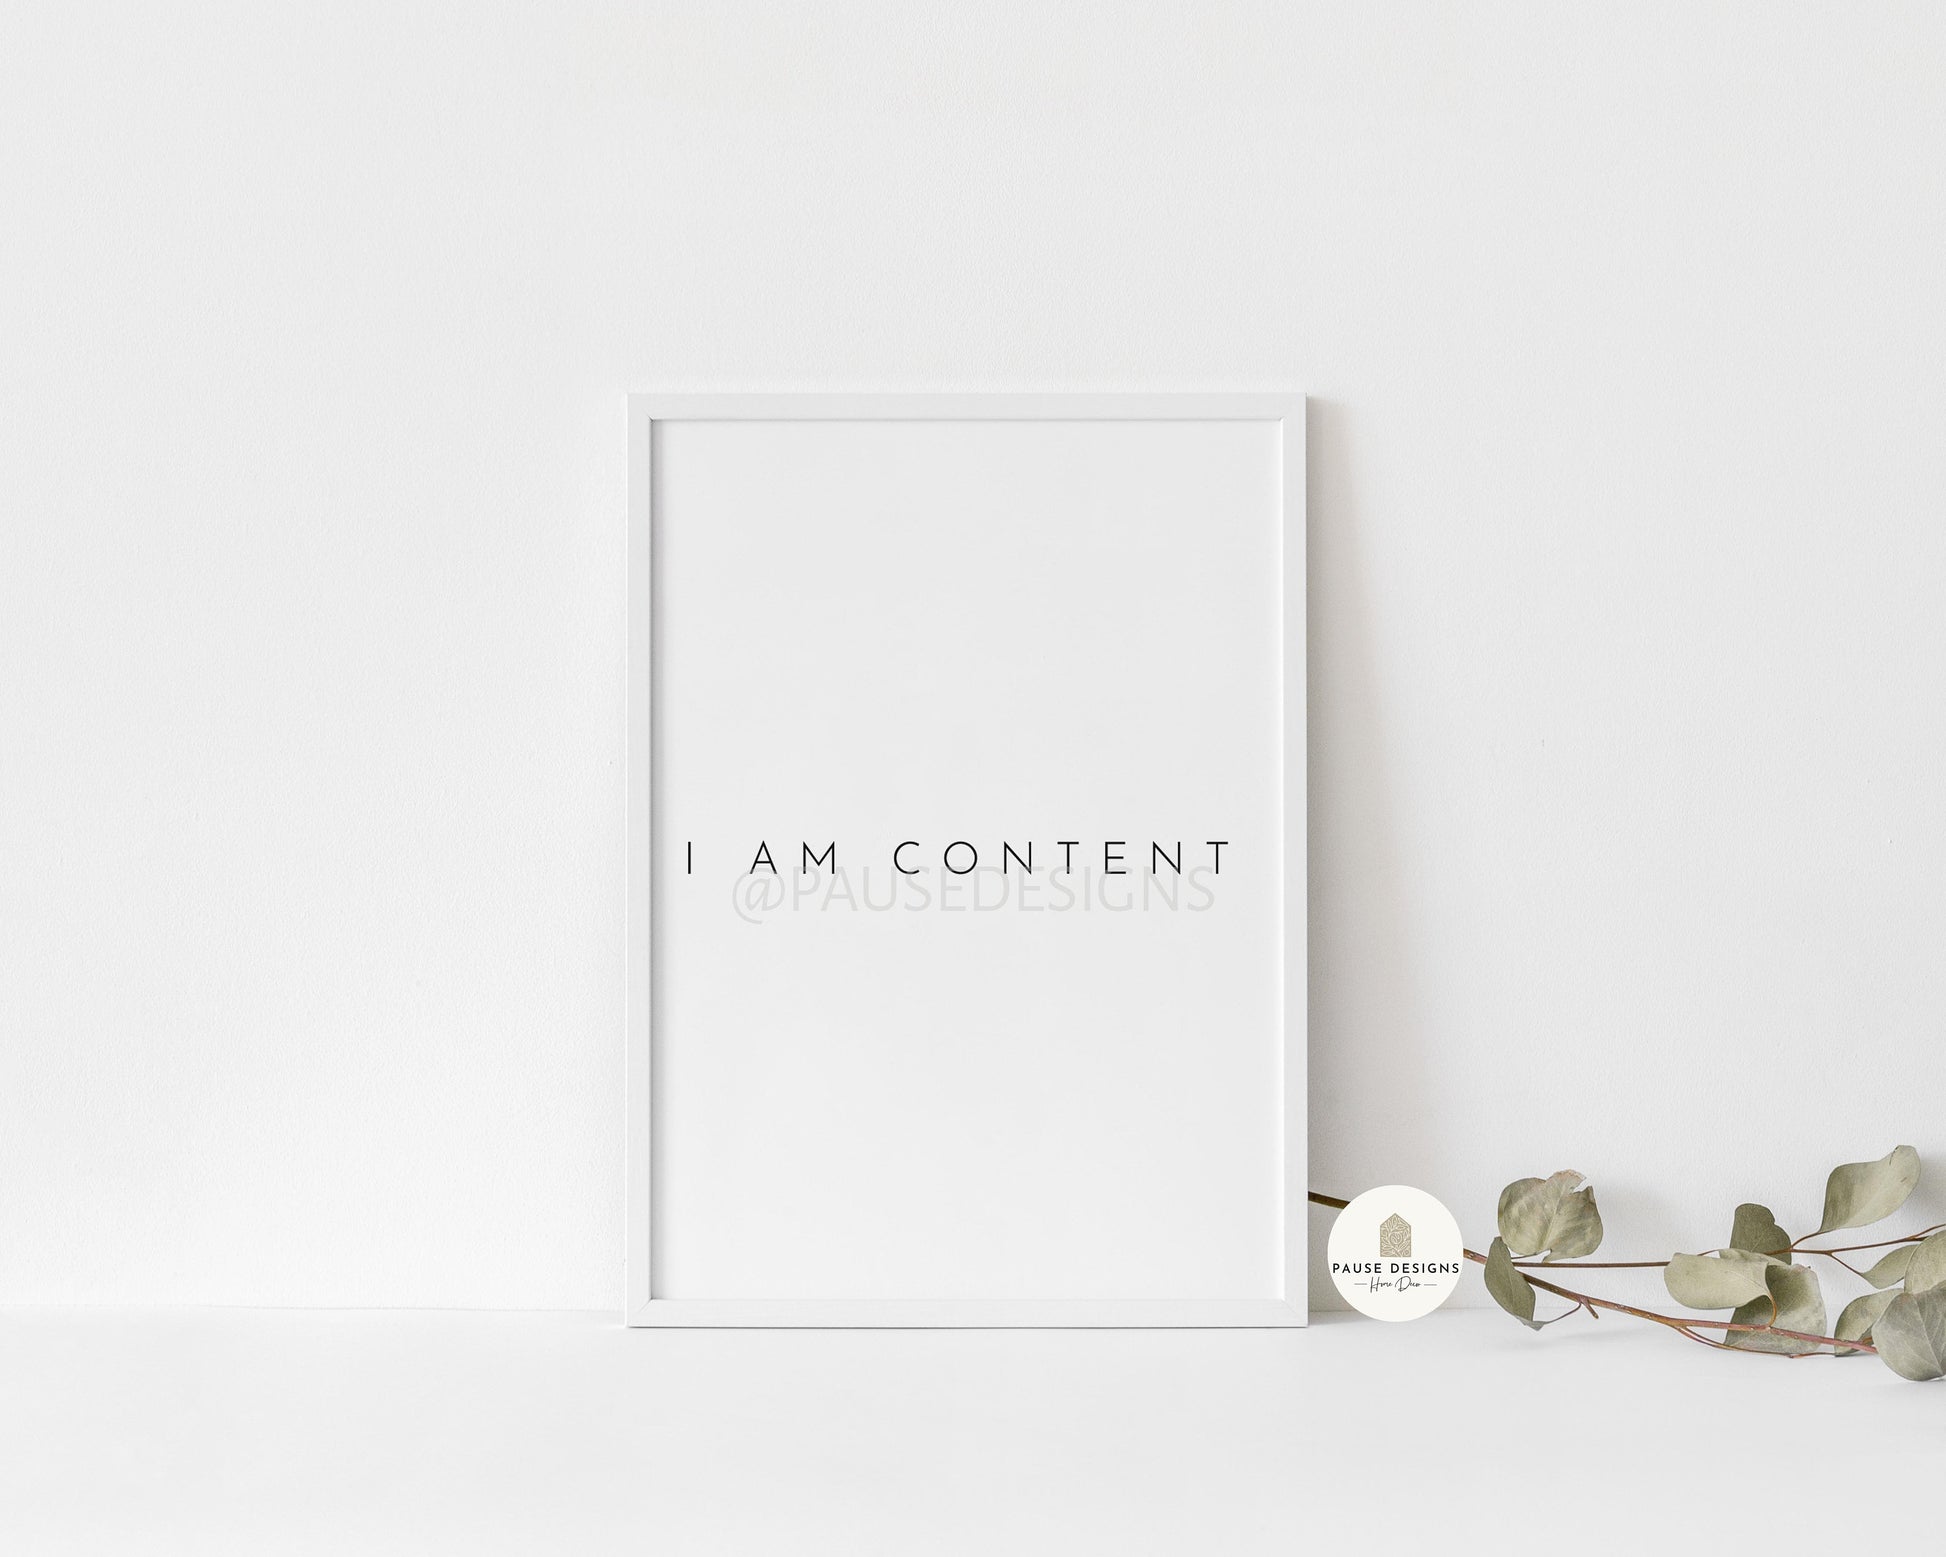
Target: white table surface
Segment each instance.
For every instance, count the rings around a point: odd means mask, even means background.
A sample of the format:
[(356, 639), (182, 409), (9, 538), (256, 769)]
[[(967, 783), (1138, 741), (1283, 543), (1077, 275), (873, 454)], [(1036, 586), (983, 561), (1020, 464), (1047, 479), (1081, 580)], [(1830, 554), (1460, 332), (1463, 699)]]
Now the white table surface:
[(1946, 1463), (1946, 1388), (1905, 1385), (1876, 1362), (1721, 1356), (1631, 1321), (1579, 1319), (1533, 1336), (1494, 1312), (1445, 1312), (1406, 1326), (1324, 1315), (1306, 1332), (628, 1332), (594, 1314), (101, 1309), (0, 1311), (0, 1552), (296, 1552), (969, 1553), (1291, 1553), (1351, 1540), (1375, 1550), (1486, 1550), (1504, 1539), (1538, 1551), (1695, 1550), (1709, 1532), (1767, 1551), (1868, 1530), (1873, 1550), (1895, 1550), (1925, 1529)]

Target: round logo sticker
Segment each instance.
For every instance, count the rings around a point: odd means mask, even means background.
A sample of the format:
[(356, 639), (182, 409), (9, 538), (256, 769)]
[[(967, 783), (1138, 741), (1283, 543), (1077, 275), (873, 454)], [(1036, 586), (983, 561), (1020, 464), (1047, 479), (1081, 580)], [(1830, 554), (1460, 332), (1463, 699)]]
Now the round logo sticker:
[(1416, 1188), (1395, 1185), (1370, 1190), (1354, 1198), (1339, 1214), (1328, 1238), (1329, 1270), (1338, 1290), (1356, 1310), (1383, 1321), (1414, 1320), (1438, 1308), (1457, 1287), (1463, 1263), (1463, 1241), (1456, 1221), (1438, 1199)]

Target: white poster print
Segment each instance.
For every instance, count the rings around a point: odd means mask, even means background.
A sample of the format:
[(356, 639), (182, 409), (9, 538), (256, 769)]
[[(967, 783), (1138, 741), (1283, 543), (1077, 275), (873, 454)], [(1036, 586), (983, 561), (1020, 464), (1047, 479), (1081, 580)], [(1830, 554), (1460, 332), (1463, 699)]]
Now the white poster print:
[(782, 398), (637, 401), (634, 545), (649, 552), (631, 679), (632, 763), (645, 762), (646, 855), (631, 858), (631, 938), (646, 934), (647, 987), (631, 990), (631, 1318), (642, 1323), (1301, 1323), (1303, 1013), (1301, 406), (1292, 400), (1078, 400), (857, 401)]

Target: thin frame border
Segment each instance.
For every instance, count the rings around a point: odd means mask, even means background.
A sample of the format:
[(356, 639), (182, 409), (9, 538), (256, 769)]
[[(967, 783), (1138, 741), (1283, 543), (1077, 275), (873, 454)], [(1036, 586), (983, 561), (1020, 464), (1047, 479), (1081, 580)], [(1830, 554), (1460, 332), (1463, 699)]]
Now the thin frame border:
[[(626, 754), (626, 1252), (624, 1322), (631, 1327), (916, 1328), (1175, 1328), (1292, 1327), (1307, 1324), (1308, 815), (1305, 398), (1297, 393), (1084, 394), (640, 394), (628, 397)], [(1268, 1299), (664, 1300), (652, 1296), (652, 917), (654, 426), (680, 420), (1238, 420), (1280, 423), (1282, 510), (1282, 941), (1282, 1295)]]

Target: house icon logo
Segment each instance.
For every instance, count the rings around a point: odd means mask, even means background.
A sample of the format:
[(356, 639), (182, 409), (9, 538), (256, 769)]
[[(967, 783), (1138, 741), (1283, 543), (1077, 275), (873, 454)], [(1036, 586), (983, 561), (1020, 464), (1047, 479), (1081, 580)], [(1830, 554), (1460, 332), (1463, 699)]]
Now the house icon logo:
[(1379, 1226), (1379, 1254), (1381, 1258), (1410, 1258), (1412, 1254), (1412, 1226), (1401, 1216), (1394, 1211)]
[(1331, 1228), (1327, 1264), (1334, 1286), (1349, 1306), (1376, 1319), (1391, 1321), (1413, 1320), (1438, 1308), (1459, 1286), (1466, 1254), (1458, 1226), (1448, 1210), (1432, 1195), (1411, 1186), (1392, 1184), (1366, 1190), (1345, 1205)]

